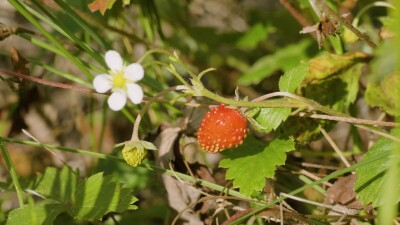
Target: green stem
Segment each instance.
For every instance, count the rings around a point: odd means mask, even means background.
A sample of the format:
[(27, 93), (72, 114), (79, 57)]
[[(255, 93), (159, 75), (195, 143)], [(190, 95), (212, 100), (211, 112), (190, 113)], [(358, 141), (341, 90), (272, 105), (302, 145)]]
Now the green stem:
[[(241, 193), (213, 183), (204, 180), (198, 179), (182, 173), (175, 171), (170, 170), (148, 163), (142, 163), (141, 167), (147, 168), (153, 171), (171, 176), (172, 177), (176, 177), (193, 184), (204, 186), (223, 193), (240, 198), (250, 200), (252, 199), (242, 194)], [(101, 159), (112, 160), (126, 164), (125, 160), (121, 158), (96, 152), (86, 151), (87, 150), (76, 149), (65, 147), (39, 143), (31, 141), (27, 141), (13, 138), (0, 137), (0, 141), (16, 143), (21, 144), (28, 145), (36, 147), (43, 147), (48, 148), (54, 150), (59, 150), (79, 154), (86, 155), (92, 157)]]
[(8, 151), (6, 147), (2, 141), (0, 141), (0, 145), (1, 151), (3, 155), (6, 165), (10, 172), (11, 177), (14, 184), (14, 185), (17, 195), (19, 205), (21, 208), (24, 204), (23, 196), (21, 187), (19, 183), (18, 177), (14, 166)]
[(275, 108), (284, 107), (291, 107), (298, 108), (307, 106), (304, 103), (300, 102), (279, 101), (273, 101), (275, 100), (267, 101), (257, 102), (239, 101), (232, 99), (225, 98), (214, 93), (206, 89), (202, 89), (201, 92), (203, 96), (214, 100), (218, 102), (227, 104), (240, 107), (249, 107), (254, 108), (261, 107), (271, 107)]
[(136, 63), (140, 64), (145, 58), (152, 54), (157, 53), (161, 53), (166, 55), (170, 57), (173, 55), (168, 51), (163, 49), (152, 49), (148, 51), (143, 55), (143, 56), (136, 61)]
[[(142, 57), (137, 60), (137, 64), (138, 62), (139, 64), (147, 57), (152, 54), (157, 53), (161, 53), (167, 55), (172, 60), (170, 61), (176, 62), (186, 70), (193, 79), (200, 82), (200, 81), (196, 74), (192, 71), (191, 71), (189, 67), (184, 63), (174, 54), (173, 54), (166, 50), (162, 49), (154, 49), (147, 51)], [(167, 69), (169, 67), (168, 65)]]
[(171, 68), (170, 70), (170, 65), (169, 65), (166, 63), (159, 61), (153, 61), (143, 64), (143, 66), (144, 68), (151, 65), (158, 65), (163, 66), (168, 69), (168, 71), (174, 75), (180, 82), (189, 88), (191, 88), (191, 85), (190, 85), (184, 80), (182, 76), (173, 69)]

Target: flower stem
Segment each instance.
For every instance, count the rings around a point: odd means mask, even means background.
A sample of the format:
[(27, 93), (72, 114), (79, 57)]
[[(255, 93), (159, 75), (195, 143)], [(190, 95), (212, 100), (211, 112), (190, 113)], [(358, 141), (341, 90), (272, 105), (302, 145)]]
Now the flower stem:
[(171, 67), (168, 64), (160, 61), (153, 61), (143, 64), (143, 67), (146, 67), (152, 65), (158, 65), (163, 66), (168, 69), (169, 72), (173, 74), (180, 82), (189, 88), (191, 88), (191, 85), (190, 85), (185, 81), (181, 75), (174, 70), (173, 69), (169, 69)]
[(149, 100), (143, 107), (139, 113), (135, 121), (132, 134), (131, 141), (137, 141), (139, 140), (138, 133), (139, 127), (141, 120), (141, 119), (152, 103), (156, 101), (161, 97), (170, 92), (180, 90), (188, 90), (188, 87), (187, 87), (183, 85), (177, 85), (179, 86), (174, 86), (164, 90), (160, 92), (150, 99)]
[[(170, 52), (164, 49), (152, 49), (148, 51), (142, 56), (142, 57), (137, 60), (137, 64), (138, 62), (140, 64), (144, 59), (150, 55), (155, 53), (159, 53), (167, 55), (171, 60), (172, 61), (176, 62), (186, 70), (192, 78), (198, 81), (199, 81), (199, 79), (196, 74), (192, 71), (191, 71), (189, 67), (179, 59), (177, 55)], [(168, 65), (167, 68), (169, 67)]]

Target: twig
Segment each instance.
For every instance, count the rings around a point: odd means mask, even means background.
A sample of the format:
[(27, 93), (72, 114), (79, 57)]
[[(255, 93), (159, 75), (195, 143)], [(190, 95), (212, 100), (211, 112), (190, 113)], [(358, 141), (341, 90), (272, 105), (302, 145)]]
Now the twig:
[(94, 89), (82, 87), (74, 85), (67, 84), (56, 82), (50, 81), (43, 79), (35, 77), (22, 74), (17, 72), (1, 69), (0, 70), (0, 74), (2, 74), (16, 77), (27, 80), (44, 85), (49, 86), (66, 89), (71, 89), (89, 93), (96, 93)]
[(346, 166), (346, 167), (350, 167), (351, 165), (348, 161), (343, 154), (341, 150), (332, 139), (328, 134), (325, 129), (320, 126), (319, 128), (321, 132), (329, 143), (333, 148), (337, 154), (338, 154), (340, 158)]
[[(299, 173), (304, 175), (314, 180), (318, 180), (321, 179), (321, 178), (313, 174), (306, 170), (302, 169), (299, 172)], [(324, 182), (323, 184), (329, 187), (333, 186), (332, 185), (332, 184), (328, 182)]]
[(332, 116), (328, 115), (316, 114), (310, 114), (312, 115), (302, 112), (301, 112), (297, 114), (297, 116), (304, 117), (314, 118), (319, 119), (329, 120), (345, 122), (355, 124), (360, 124), (378, 126), (396, 127), (400, 126), (400, 124), (392, 122), (377, 121), (348, 117)]

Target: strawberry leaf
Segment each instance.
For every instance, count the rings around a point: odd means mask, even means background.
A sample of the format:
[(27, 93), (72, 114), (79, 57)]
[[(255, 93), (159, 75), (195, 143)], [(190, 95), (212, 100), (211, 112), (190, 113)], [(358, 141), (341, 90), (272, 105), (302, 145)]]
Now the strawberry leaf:
[[(61, 171), (54, 168), (48, 167), (44, 174), (40, 174), (35, 178), (21, 183), (24, 189), (29, 189), (31, 193), (35, 193), (45, 199), (34, 206), (26, 205), (21, 208), (11, 211), (9, 217), (13, 218), (9, 224), (52, 224), (54, 219), (62, 212), (66, 212), (72, 217), (79, 220), (87, 220), (91, 221), (100, 219), (106, 214), (110, 212), (122, 213), (126, 210), (138, 208), (132, 204), (138, 200), (131, 194), (131, 190), (126, 188), (122, 188), (120, 184), (114, 181), (110, 175), (104, 177), (102, 173), (98, 173), (90, 177), (86, 180), (79, 178), (79, 174), (65, 166)], [(20, 223), (18, 218), (22, 215), (33, 215), (25, 218), (24, 223)]]
[(233, 179), (233, 186), (240, 188), (240, 192), (246, 195), (250, 196), (253, 191), (261, 191), (265, 184), (266, 178), (270, 178), (274, 176), (276, 167), (285, 163), (286, 157), (286, 152), (294, 150), (294, 142), (290, 140), (279, 139), (275, 139), (266, 144), (258, 140), (251, 136), (249, 136), (244, 143), (237, 148), (236, 149), (226, 150), (220, 153), (224, 156), (219, 165), (220, 167), (227, 168), (226, 179)]
[(8, 218), (5, 224), (8, 225), (22, 225), (26, 224), (37, 225), (52, 225), (56, 217), (62, 212), (66, 210), (66, 205), (61, 204), (53, 200), (45, 200), (37, 204), (28, 204), (21, 207), (13, 210), (9, 213)]
[[(389, 157), (385, 157), (378, 160), (372, 162), (366, 166), (360, 167), (356, 169), (357, 179), (355, 183), (355, 190), (357, 194), (357, 198), (362, 201), (364, 205), (371, 203), (375, 206), (380, 206), (383, 202), (382, 196), (383, 196), (382, 190), (385, 183), (388, 177), (386, 172), (389, 168), (394, 157), (400, 158), (400, 154), (394, 154)], [(376, 142), (372, 145), (368, 151), (363, 157), (361, 161), (367, 161), (373, 158), (388, 152), (391, 152), (395, 150), (399, 150), (399, 144), (396, 142), (387, 138), (382, 137)], [(400, 128), (392, 130), (391, 134), (395, 136), (400, 137)], [(393, 187), (393, 190), (396, 190), (396, 193), (400, 193), (400, 184)], [(396, 202), (400, 202), (400, 196), (395, 196), (397, 197)]]

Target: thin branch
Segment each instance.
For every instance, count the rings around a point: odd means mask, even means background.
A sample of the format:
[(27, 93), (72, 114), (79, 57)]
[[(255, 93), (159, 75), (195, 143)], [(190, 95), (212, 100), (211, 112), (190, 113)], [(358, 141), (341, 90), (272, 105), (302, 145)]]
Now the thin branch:
[(355, 124), (360, 124), (378, 126), (392, 127), (396, 127), (400, 126), (400, 124), (392, 122), (378, 121), (362, 119), (350, 117), (346, 117), (334, 116), (319, 114), (313, 114), (302, 112), (298, 113), (297, 116), (303, 117), (307, 117), (311, 118), (329, 120), (338, 121), (350, 123)]
[[(285, 8), (299, 23), (302, 27), (306, 27), (311, 25), (294, 7), (287, 1), (289, 0), (280, 0), (280, 2)], [(314, 39), (317, 39), (317, 37), (315, 33), (314, 32), (310, 34), (312, 35)]]
[(333, 140), (328, 134), (325, 129), (320, 126), (319, 128), (322, 133), (326, 139), (335, 151), (338, 154), (340, 158), (346, 166), (346, 167), (350, 167), (351, 165), (348, 161), (343, 154), (341, 150), (336, 144)]
[(35, 77), (22, 74), (17, 72), (1, 69), (0, 70), (0, 74), (2, 74), (16, 77), (27, 80), (44, 85), (49, 86), (66, 89), (71, 89), (89, 93), (96, 93), (96, 91), (94, 89), (73, 85), (56, 82), (50, 81), (43, 79)]

